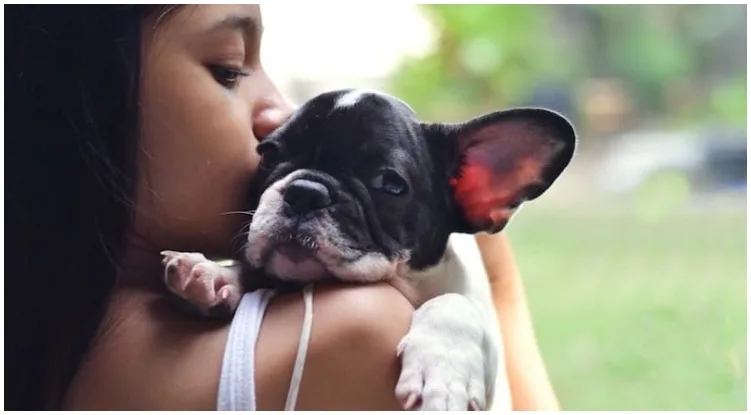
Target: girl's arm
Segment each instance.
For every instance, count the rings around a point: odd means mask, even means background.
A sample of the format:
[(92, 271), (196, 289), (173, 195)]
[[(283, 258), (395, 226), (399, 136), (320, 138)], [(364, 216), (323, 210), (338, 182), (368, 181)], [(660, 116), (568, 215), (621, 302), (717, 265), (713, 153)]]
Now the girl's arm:
[(492, 235), (481, 234), (476, 237), (489, 278), (494, 305), (499, 317), (504, 345), (506, 365), (514, 410), (560, 410), (559, 403), (552, 386), (538, 346), (520, 274), (508, 240), (504, 233)]

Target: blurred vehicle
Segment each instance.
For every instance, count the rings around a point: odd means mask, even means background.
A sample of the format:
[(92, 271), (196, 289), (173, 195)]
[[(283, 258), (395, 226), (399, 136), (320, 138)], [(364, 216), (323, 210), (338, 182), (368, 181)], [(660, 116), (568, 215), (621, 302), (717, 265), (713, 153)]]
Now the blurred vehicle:
[(634, 191), (654, 178), (667, 173), (678, 174), (686, 179), (693, 193), (702, 193), (728, 191), (746, 192), (747, 156), (747, 139), (745, 131), (738, 131), (721, 128), (708, 128), (693, 131), (677, 132), (658, 132), (646, 131), (625, 133), (615, 139), (604, 154), (600, 164), (601, 172), (599, 183), (605, 190), (617, 193), (628, 193)]

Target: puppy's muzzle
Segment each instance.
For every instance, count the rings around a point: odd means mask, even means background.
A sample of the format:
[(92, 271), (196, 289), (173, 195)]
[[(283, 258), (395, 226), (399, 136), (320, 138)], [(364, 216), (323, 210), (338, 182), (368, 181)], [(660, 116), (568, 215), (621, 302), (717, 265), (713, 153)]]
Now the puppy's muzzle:
[(284, 192), (284, 200), (294, 214), (303, 214), (328, 207), (332, 204), (330, 192), (324, 184), (304, 179), (297, 179), (288, 184)]
[(288, 281), (309, 281), (332, 277), (345, 281), (360, 282), (384, 280), (400, 274), (401, 264), (407, 263), (408, 255), (402, 255), (395, 259), (389, 257), (365, 244), (364, 248), (359, 248), (358, 240), (345, 233), (336, 218), (335, 205), (346, 202), (346, 196), (336, 192), (338, 182), (334, 179), (310, 170), (298, 170), (277, 181), (264, 191), (250, 226), (245, 256), (250, 265), (263, 270), (271, 276)]

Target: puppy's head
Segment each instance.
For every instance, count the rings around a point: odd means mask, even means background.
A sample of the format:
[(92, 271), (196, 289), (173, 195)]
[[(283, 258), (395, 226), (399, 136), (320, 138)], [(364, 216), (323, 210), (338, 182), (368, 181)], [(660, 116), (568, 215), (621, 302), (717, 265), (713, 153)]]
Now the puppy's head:
[(517, 109), (496, 112), (459, 124), (421, 123), (408, 106), (396, 98), (377, 92), (344, 90), (325, 93), (307, 102), (281, 127), (259, 144), (258, 151), (262, 159), (256, 185), (257, 209), (251, 222), (245, 255), (249, 264), (283, 280), (306, 281), (328, 277), (352, 281), (375, 281), (436, 264), (442, 256), (450, 233), (498, 232), (502, 230), (520, 204), (540, 196), (563, 171), (572, 157), (576, 141), (574, 129), (563, 116), (544, 109)]

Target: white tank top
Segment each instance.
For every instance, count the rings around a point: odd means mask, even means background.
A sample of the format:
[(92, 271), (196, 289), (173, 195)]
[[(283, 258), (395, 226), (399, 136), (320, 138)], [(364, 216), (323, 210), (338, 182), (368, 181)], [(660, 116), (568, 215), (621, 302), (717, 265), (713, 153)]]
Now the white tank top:
[[(254, 364), (255, 360), (255, 348), (262, 321), (269, 302), (276, 292), (272, 290), (260, 289), (244, 295), (232, 320), (223, 359), (220, 377), (217, 402), (217, 411), (252, 411), (256, 409)], [(303, 294), (305, 307), (304, 317), (298, 350), (290, 382), (290, 386), (285, 404), (285, 410), (294, 410), (301, 381), (312, 325), (312, 284), (304, 288)]]

